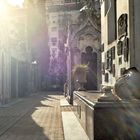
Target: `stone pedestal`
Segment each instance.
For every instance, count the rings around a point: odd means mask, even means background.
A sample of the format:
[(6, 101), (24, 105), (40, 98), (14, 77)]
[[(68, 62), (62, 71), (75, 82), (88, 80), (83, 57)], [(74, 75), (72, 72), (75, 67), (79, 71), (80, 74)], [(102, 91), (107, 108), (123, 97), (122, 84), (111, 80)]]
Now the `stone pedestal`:
[(74, 103), (75, 107), (74, 112), (88, 136), (90, 140), (139, 140), (140, 138), (140, 132), (139, 134), (140, 127), (140, 117), (139, 119), (140, 113), (140, 102), (138, 101), (133, 101), (129, 102), (125, 101), (114, 101), (98, 102), (98, 99), (103, 95), (102, 93), (92, 92), (87, 92), (75, 91), (74, 94)]

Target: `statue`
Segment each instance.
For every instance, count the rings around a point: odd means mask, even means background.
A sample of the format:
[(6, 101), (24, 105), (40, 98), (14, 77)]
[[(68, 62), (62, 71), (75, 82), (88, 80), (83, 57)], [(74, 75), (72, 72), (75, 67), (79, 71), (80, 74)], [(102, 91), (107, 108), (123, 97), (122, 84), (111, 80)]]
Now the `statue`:
[(127, 100), (140, 99), (140, 85), (139, 87), (140, 79), (140, 73), (135, 67), (131, 67), (133, 68), (130, 68), (124, 71), (123, 75), (117, 80), (115, 84), (114, 89), (115, 94), (121, 98), (122, 99)]

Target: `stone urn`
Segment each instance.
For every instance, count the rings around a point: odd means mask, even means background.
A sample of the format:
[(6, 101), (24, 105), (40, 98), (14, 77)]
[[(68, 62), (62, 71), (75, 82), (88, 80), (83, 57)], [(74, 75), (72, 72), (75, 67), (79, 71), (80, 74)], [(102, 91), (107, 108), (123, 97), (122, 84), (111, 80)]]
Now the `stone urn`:
[(80, 91), (85, 90), (84, 85), (87, 81), (87, 76), (88, 66), (86, 65), (76, 65), (73, 70), (73, 77), (75, 85), (75, 89)]
[(140, 99), (140, 72), (134, 67), (127, 69), (121, 77), (117, 80), (115, 84), (114, 89), (115, 94), (121, 98), (122, 99), (130, 100), (133, 99)]

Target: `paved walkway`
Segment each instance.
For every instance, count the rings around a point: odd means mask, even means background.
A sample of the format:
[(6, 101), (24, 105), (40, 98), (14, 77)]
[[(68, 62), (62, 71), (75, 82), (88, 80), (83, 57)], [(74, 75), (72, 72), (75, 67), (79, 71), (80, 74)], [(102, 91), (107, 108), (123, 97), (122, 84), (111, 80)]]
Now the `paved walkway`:
[(40, 95), (34, 95), (28, 98), (21, 99), (20, 101), (10, 106), (4, 107), (0, 107), (0, 140), (63, 140), (64, 138), (63, 130), (62, 125), (62, 119), (60, 105), (60, 99), (64, 99), (64, 96), (59, 94), (60, 93), (48, 93), (50, 94), (44, 93), (40, 93)]

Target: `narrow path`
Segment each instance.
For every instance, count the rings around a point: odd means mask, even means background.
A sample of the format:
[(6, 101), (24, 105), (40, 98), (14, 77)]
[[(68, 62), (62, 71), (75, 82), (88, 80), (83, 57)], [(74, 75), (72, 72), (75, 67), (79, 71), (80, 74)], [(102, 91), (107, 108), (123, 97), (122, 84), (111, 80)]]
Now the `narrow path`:
[(54, 93), (44, 93), (39, 95), (35, 95), (31, 97), (22, 99), (22, 101), (15, 104), (10, 107), (4, 108), (0, 108), (0, 140), (63, 140), (64, 138), (63, 134), (62, 121), (60, 106), (60, 99), (64, 98), (62, 94), (61, 96), (60, 94), (56, 92)]

